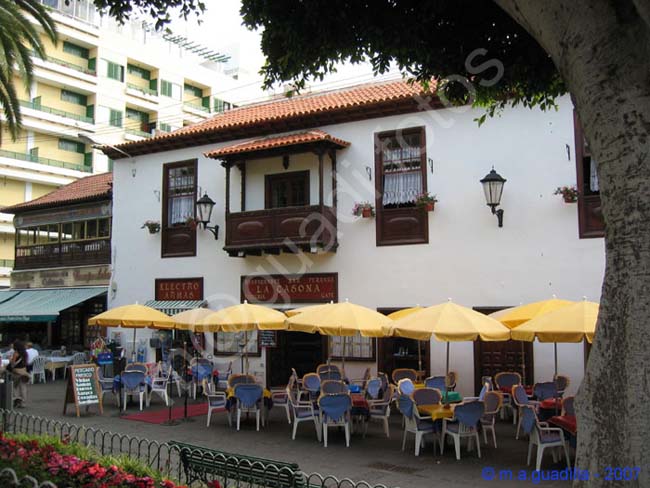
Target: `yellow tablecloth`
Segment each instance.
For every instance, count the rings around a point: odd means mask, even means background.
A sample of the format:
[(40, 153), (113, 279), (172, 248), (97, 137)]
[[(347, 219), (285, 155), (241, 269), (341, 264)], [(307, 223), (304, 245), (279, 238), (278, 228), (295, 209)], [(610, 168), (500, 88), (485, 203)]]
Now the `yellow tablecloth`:
[(428, 405), (418, 405), (418, 410), (420, 414), (431, 415), (432, 420), (436, 420), (453, 418), (454, 414), (454, 406), (450, 404), (449, 408), (444, 408), (443, 404), (432, 404)]
[(421, 382), (414, 382), (413, 384), (415, 389), (421, 389), (425, 387), (426, 386), (425, 383)]
[[(234, 396), (234, 388), (230, 387), (226, 389), (226, 394), (228, 398), (230, 398)], [(263, 397), (266, 398), (271, 398), (271, 391), (266, 388), (264, 388), (263, 393)]]

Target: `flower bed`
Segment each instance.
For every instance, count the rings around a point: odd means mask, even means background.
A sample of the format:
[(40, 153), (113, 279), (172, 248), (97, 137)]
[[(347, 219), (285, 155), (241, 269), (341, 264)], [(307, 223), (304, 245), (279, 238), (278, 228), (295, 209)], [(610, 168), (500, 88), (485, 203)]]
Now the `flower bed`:
[(48, 481), (67, 488), (184, 488), (171, 481), (162, 478), (158, 473), (126, 456), (118, 457), (98, 456), (92, 450), (77, 444), (69, 444), (52, 437), (44, 437), (0, 434), (0, 469), (7, 467), (12, 468), (19, 477), (30, 475), (41, 482)]

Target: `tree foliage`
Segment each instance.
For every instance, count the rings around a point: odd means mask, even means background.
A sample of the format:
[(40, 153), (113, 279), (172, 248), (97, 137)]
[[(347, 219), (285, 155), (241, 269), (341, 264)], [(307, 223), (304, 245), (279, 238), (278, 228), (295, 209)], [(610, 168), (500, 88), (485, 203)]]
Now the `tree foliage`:
[(30, 17), (36, 19), (48, 38), (54, 42), (57, 40), (56, 27), (46, 8), (37, 0), (0, 0), (0, 104), (4, 110), (10, 135), (15, 139), (21, 124), (21, 119), (18, 96), (14, 82), (14, 74), (22, 79), (28, 90), (33, 80), (33, 70), (32, 53), (41, 58), (45, 56), (44, 47), (37, 29), (30, 21)]
[[(386, 72), (394, 62), (404, 73), (423, 81), (437, 80), (447, 98), (456, 103), (473, 102), (494, 112), (508, 101), (516, 104), (548, 106), (566, 89), (550, 57), (524, 29), (491, 0), (375, 0), (371, 2), (359, 0), (288, 0), (281, 2), (270, 2), (263, 0), (243, 0), (241, 11), (246, 27), (262, 29), (262, 48), (267, 60), (262, 70), (267, 87), (279, 81), (293, 80), (299, 87), (334, 70), (337, 63), (358, 63), (368, 60), (376, 73)], [(468, 91), (468, 80), (472, 85), (472, 92)]]
[[(205, 3), (201, 0), (93, 0), (98, 10), (116, 19), (118, 22), (123, 23), (135, 14), (143, 14), (154, 20), (156, 29), (161, 29), (170, 23), (173, 15), (186, 19), (194, 13), (198, 18), (205, 10)], [(75, 0), (66, 0), (67, 4)]]

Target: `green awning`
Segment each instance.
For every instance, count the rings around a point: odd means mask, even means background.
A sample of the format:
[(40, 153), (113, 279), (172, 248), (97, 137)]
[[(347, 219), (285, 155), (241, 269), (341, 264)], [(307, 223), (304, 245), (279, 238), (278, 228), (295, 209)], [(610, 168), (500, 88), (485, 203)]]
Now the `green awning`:
[(8, 290), (0, 290), (0, 304), (12, 298), (16, 295), (20, 293), (20, 291), (18, 290), (12, 290), (6, 289)]
[(8, 300), (0, 303), (0, 322), (47, 322), (56, 320), (61, 311), (100, 295), (107, 293), (107, 287), (82, 287), (78, 288), (46, 289), (22, 290)]
[(158, 310), (170, 316), (187, 310), (204, 307), (208, 304), (205, 300), (195, 300), (175, 301), (153, 300), (148, 300), (144, 305)]

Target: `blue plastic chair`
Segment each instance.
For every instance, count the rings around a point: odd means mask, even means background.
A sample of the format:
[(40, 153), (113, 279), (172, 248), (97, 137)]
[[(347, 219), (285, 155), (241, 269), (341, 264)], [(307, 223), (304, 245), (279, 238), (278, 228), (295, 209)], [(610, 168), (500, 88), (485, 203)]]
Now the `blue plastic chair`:
[(407, 379), (409, 378), (400, 379), (397, 385), (399, 393), (405, 395), (412, 395), (415, 390), (415, 387), (412, 381), (413, 380)]
[[(424, 418), (420, 417), (417, 407), (411, 396), (402, 393), (397, 400), (398, 410), (402, 413), (404, 420), (404, 429), (402, 445), (402, 451), (405, 450), (406, 441), (408, 432), (415, 434), (415, 455), (419, 457), (420, 448), (423, 436), (427, 434), (433, 434), (438, 433), (438, 426), (429, 418)], [(437, 436), (434, 435), (434, 441), (433, 445), (435, 454), (435, 440)]]
[(340, 371), (336, 370), (328, 370), (330, 371), (325, 371), (318, 373), (318, 375), (322, 381), (330, 380), (335, 381), (341, 381), (342, 379), (342, 375)]
[(352, 403), (350, 395), (346, 393), (338, 393), (332, 394), (321, 395), (318, 400), (319, 410), (320, 408), (321, 423), (323, 430), (323, 437), (324, 447), (327, 447), (328, 439), (328, 426), (341, 426), (345, 428), (346, 447), (349, 447), (350, 439), (350, 414)]
[(332, 394), (345, 393), (349, 393), (348, 387), (343, 381), (335, 380), (324, 380), (321, 384), (321, 390), (322, 394)]
[(196, 399), (196, 393), (198, 385), (202, 385), (205, 381), (212, 384), (213, 374), (214, 367), (211, 361), (204, 359), (199, 359), (196, 363), (192, 364), (191, 370), (192, 374), (192, 395), (193, 399)]
[(442, 399), (442, 394), (439, 389), (425, 387), (420, 389), (415, 390), (412, 395), (413, 399), (417, 405), (428, 405), (439, 404)]
[(309, 393), (309, 399), (316, 400), (320, 394), (321, 380), (318, 374), (313, 373), (309, 373), (304, 375), (302, 381), (302, 389)]
[(450, 435), (454, 440), (456, 455), (456, 459), (460, 461), (460, 439), (465, 438), (474, 439), (475, 439), (479, 458), (481, 457), (479, 436), (478, 431), (478, 425), (485, 411), (485, 404), (479, 400), (457, 405), (454, 410), (454, 419), (444, 419), (443, 424), (441, 440), (441, 454), (444, 454), (445, 436)]
[(556, 382), (541, 382), (535, 384), (533, 389), (533, 393), (537, 400), (542, 401), (548, 399), (554, 399), (559, 397), (558, 391), (557, 387)]
[(438, 389), (441, 393), (445, 393), (447, 389), (445, 376), (433, 376), (425, 379), (425, 386), (428, 388), (433, 388)]
[(131, 363), (126, 365), (125, 370), (126, 371), (137, 371), (141, 372), (145, 374), (147, 373), (147, 367), (145, 364), (141, 363)]
[(123, 398), (123, 410), (126, 410), (127, 402), (127, 395), (139, 395), (139, 400), (140, 410), (142, 410), (143, 402), (143, 398), (145, 398), (146, 387), (145, 382), (145, 374), (140, 371), (125, 371), (119, 376), (122, 384)]
[[(240, 384), (235, 386), (234, 391), (234, 395), (236, 399), (237, 417), (237, 430), (240, 431), (240, 421), (242, 412), (251, 413), (255, 413), (256, 417), (256, 428), (259, 432), (260, 422), (261, 406), (263, 395), (263, 389), (261, 385), (255, 384)], [(264, 420), (262, 417), (262, 425), (264, 425)]]
[(365, 395), (367, 399), (377, 400), (380, 396), (382, 389), (382, 381), (378, 378), (374, 378), (367, 381), (365, 391)]

